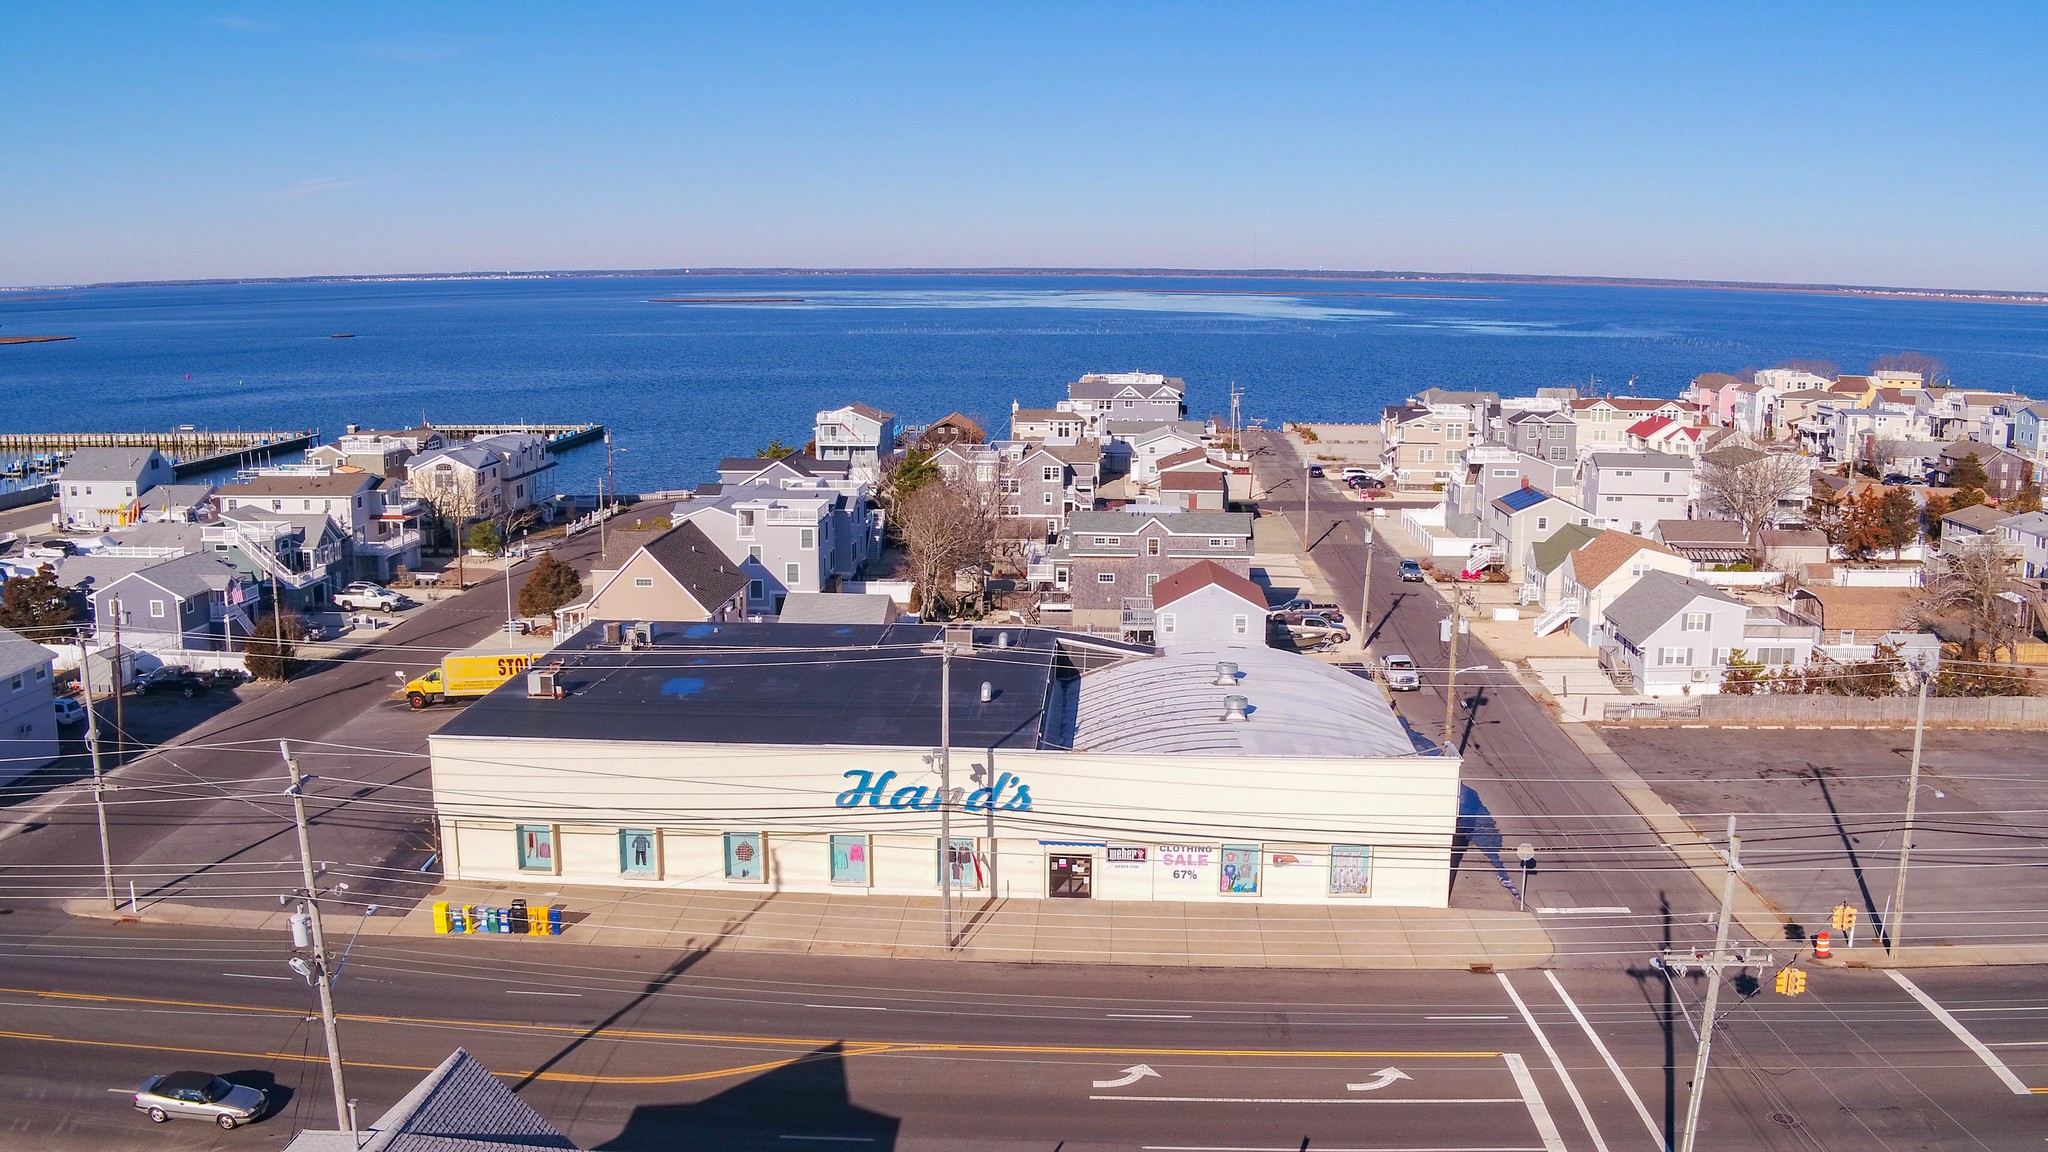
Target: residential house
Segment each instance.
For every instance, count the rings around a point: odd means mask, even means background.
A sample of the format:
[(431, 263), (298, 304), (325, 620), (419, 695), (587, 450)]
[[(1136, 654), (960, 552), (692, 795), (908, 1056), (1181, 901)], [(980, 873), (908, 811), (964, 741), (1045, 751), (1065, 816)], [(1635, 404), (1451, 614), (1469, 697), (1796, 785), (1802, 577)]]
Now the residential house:
[(1761, 438), (1772, 424), (1779, 390), (1769, 385), (1753, 380), (1736, 385), (1728, 391), (1733, 401), (1730, 410), (1730, 425), (1742, 434)]
[(501, 477), (502, 460), (497, 454), (470, 442), (459, 442), (417, 454), (405, 461), (406, 485), (430, 510), (437, 532), (446, 546), (455, 547), (471, 523), (499, 518), (510, 511)]
[(447, 447), (449, 442), (445, 434), (426, 425), (402, 430), (365, 430), (350, 424), (344, 433), (331, 444), (318, 446), (306, 452), (306, 462), (334, 469), (354, 468), (390, 479), (402, 479), (406, 474), (405, 464), (416, 454)]
[(206, 484), (173, 484), (154, 486), (138, 499), (136, 510), (136, 523), (194, 523), (212, 518), (214, 488)]
[(137, 521), (139, 497), (154, 487), (172, 482), (175, 471), (170, 461), (154, 448), (124, 447), (87, 447), (74, 450), (55, 479), (60, 515), (66, 529), (90, 531), (123, 526)]
[(2010, 546), (1999, 526), (2014, 515), (1989, 505), (1973, 505), (1945, 513), (1940, 519), (1939, 539), (1941, 552), (1948, 553), (1961, 548), (1977, 546), (1989, 542)]
[(870, 555), (862, 548), (851, 547), (848, 538), (861, 532), (860, 520), (843, 493), (751, 485), (726, 487), (715, 498), (690, 500), (675, 506), (671, 518), (674, 524), (694, 523), (747, 578), (746, 611), (755, 614), (777, 613), (786, 594), (798, 591), (833, 591), (841, 581), (853, 579)]
[(1734, 399), (1733, 390), (1745, 381), (1740, 378), (1726, 373), (1710, 372), (1696, 376), (1682, 393), (1680, 399), (1696, 407), (1702, 419), (1709, 424), (1727, 426), (1732, 423), (1731, 411)]
[(956, 442), (979, 443), (986, 442), (987, 434), (978, 422), (956, 411), (925, 427), (917, 436), (919, 446), (929, 448)]
[(1089, 422), (1081, 414), (1063, 409), (1024, 408), (1013, 401), (1009, 438), (1014, 441), (1075, 440), (1081, 437)]
[(1663, 545), (1648, 539), (1608, 529), (1590, 542), (1566, 555), (1562, 570), (1563, 593), (1553, 611), (1536, 621), (1539, 635), (1570, 619), (1573, 633), (1580, 641), (1597, 650), (1605, 642), (1604, 617), (1605, 608), (1648, 572), (1659, 571), (1688, 576), (1691, 563)]
[(1532, 547), (1530, 564), (1524, 573), (1521, 600), (1548, 608), (1557, 605), (1564, 595), (1564, 563), (1569, 555), (1599, 537), (1602, 531), (1588, 525), (1568, 524)]
[(1897, 647), (1900, 656), (1910, 664), (1932, 673), (1939, 666), (1940, 640), (1933, 632), (1919, 630), (1915, 619), (1924, 594), (1921, 589), (1909, 587), (1806, 585), (1793, 592), (1791, 611), (1820, 630), (1819, 653), (1842, 663), (1874, 659), (1880, 645)]
[[(1490, 502), (1487, 529), (1494, 542), (1491, 556), (1477, 558), (1500, 564), (1512, 580), (1522, 580), (1533, 562), (1532, 551), (1535, 546), (1570, 524), (1591, 529), (1593, 517), (1583, 508), (1532, 486), (1523, 486)], [(1472, 568), (1484, 567), (1483, 563), (1471, 563)]]
[(1758, 369), (1753, 375), (1752, 380), (1769, 388), (1780, 397), (1788, 393), (1803, 391), (1825, 391), (1833, 381), (1828, 378), (1804, 370), (1787, 368)]
[[(1049, 541), (1057, 538), (1074, 509), (1093, 509), (1101, 476), (1101, 451), (1094, 442), (1020, 441), (995, 445), (996, 480), (1000, 487), (1003, 515), (1021, 522), (1025, 535), (1042, 536)], [(987, 467), (987, 461), (977, 462), (977, 476)]]
[[(1919, 393), (1915, 399), (1916, 409), (1931, 438), (1944, 442), (1976, 437), (1993, 416), (2029, 402), (2027, 398), (2012, 393), (1995, 393), (1954, 388), (1930, 388)], [(2009, 445), (2009, 435), (1986, 439), (1986, 443), (2001, 447)]]
[(814, 427), (814, 453), (822, 461), (847, 461), (850, 476), (871, 483), (878, 479), (895, 452), (900, 429), (896, 415), (858, 402), (819, 412)]
[(1487, 534), (1483, 521), (1492, 501), (1528, 485), (1572, 500), (1577, 495), (1576, 458), (1558, 464), (1502, 446), (1486, 444), (1469, 449), (1444, 486), (1446, 526), (1455, 535), (1478, 538)]
[(1268, 605), (1264, 591), (1246, 576), (1213, 561), (1203, 559), (1161, 578), (1152, 588), (1155, 643), (1167, 651), (1179, 646), (1228, 647), (1263, 647), (1266, 643)]
[(1159, 476), (1157, 486), (1160, 503), (1192, 511), (1227, 511), (1229, 466), (1211, 457), (1206, 448), (1196, 447), (1162, 458), (1155, 465)]
[(866, 482), (851, 476), (852, 466), (848, 461), (828, 461), (804, 454), (792, 454), (778, 458), (756, 457), (723, 458), (716, 466), (721, 486), (765, 485), (775, 487), (814, 487), (825, 483), (843, 491), (866, 491)]
[(1875, 401), (1879, 383), (1869, 376), (1853, 375), (1843, 375), (1828, 384), (1824, 389), (1844, 401), (1851, 407), (1865, 406)]
[(2048, 402), (2034, 402), (2017, 407), (2012, 414), (2010, 446), (2013, 450), (2038, 468), (2048, 464)]
[(1664, 416), (1652, 416), (1631, 425), (1624, 432), (1624, 446), (1627, 451), (1636, 452), (1650, 451), (1695, 458), (1700, 455), (1709, 441), (1712, 430), (1707, 426), (1683, 423)]
[[(1714, 520), (1664, 519), (1652, 525), (1651, 537), (1693, 563), (1697, 569), (1748, 562), (1753, 556), (1752, 544), (1742, 523), (1731, 520)], [(1824, 554), (1819, 560), (1824, 563), (1827, 558)]]
[(1170, 457), (1181, 457), (1191, 451), (1201, 451), (1204, 447), (1201, 439), (1174, 425), (1161, 425), (1130, 438), (1130, 459), (1128, 474), (1132, 481), (1142, 486), (1156, 485), (1159, 478), (1159, 463)]
[(1999, 522), (1998, 529), (2010, 550), (2017, 555), (2021, 574), (2029, 579), (2048, 577), (2048, 512), (2030, 512), (2005, 518)]
[(208, 551), (233, 564), (268, 593), (270, 598), (298, 608), (316, 610), (326, 607), (335, 591), (353, 579), (350, 540), (338, 523), (324, 512), (272, 511), (253, 503), (224, 509), (217, 520), (202, 526), (202, 541)]
[(1104, 422), (1111, 419), (1171, 422), (1186, 417), (1185, 380), (1159, 374), (1133, 371), (1121, 373), (1087, 374), (1069, 384), (1066, 407), (1084, 419), (1083, 435), (1095, 436), (1104, 433)]
[(1682, 401), (1610, 396), (1578, 399), (1571, 402), (1569, 410), (1579, 427), (1577, 446), (1581, 454), (1623, 449), (1626, 444), (1626, 429), (1646, 418), (1660, 415), (1677, 422), (1690, 422), (1698, 413), (1693, 406)]
[(162, 560), (112, 580), (97, 582), (89, 595), (96, 631), (109, 631), (118, 620), (123, 647), (149, 652), (165, 663), (179, 663), (178, 653), (228, 651), (255, 629), (250, 609), (260, 596), (247, 575), (221, 556), (205, 552)]
[[(422, 504), (398, 486), (366, 472), (270, 471), (218, 488), (214, 498), (226, 520), (229, 512), (250, 511), (295, 517), (325, 516), (333, 522), (344, 545), (345, 555), (338, 561), (344, 566), (335, 574), (342, 584), (355, 579), (388, 580), (398, 565), (417, 566), (420, 561)], [(252, 523), (246, 518), (232, 518), (241, 523)]]
[(597, 620), (626, 621), (721, 622), (745, 618), (749, 578), (695, 523), (684, 522), (638, 548), (617, 570), (592, 574), (593, 594), (556, 612), (559, 632), (564, 635)]
[(1475, 426), (1469, 408), (1455, 404), (1431, 406), (1409, 404), (1387, 406), (1383, 411), (1381, 424), (1382, 436), (1381, 474), (1392, 482), (1406, 486), (1425, 487), (1448, 481), (1462, 466), (1466, 452), (1477, 445), (1484, 423)]
[(1593, 451), (1588, 457), (1579, 482), (1583, 505), (1603, 525), (1641, 534), (1658, 520), (1689, 515), (1695, 462), (1689, 458), (1662, 453)]
[(1197, 560), (1211, 560), (1240, 575), (1249, 577), (1253, 519), (1250, 513), (1178, 511), (1157, 507), (1129, 506), (1108, 511), (1075, 511), (1060, 545), (1049, 552), (1054, 587), (1071, 591), (1075, 625), (1082, 627), (1117, 627), (1127, 622), (1125, 608), (1149, 614), (1151, 589), (1158, 581)]
[(2036, 473), (2034, 465), (2021, 453), (1969, 440), (1960, 440), (1942, 445), (1939, 454), (1929, 470), (1928, 478), (1936, 485), (1946, 487), (1954, 486), (1954, 471), (1968, 456), (1975, 455), (1986, 476), (1985, 492), (1995, 500), (2002, 503), (2018, 493), (2021, 488), (2034, 481)]
[(1778, 397), (1771, 424), (1766, 434), (1768, 440), (1790, 440), (1799, 437), (1801, 427), (1814, 417), (1819, 410), (1839, 406), (1848, 406), (1848, 402), (1823, 388), (1808, 388), (1780, 393)]
[(1608, 642), (1601, 647), (1601, 663), (1612, 672), (1626, 671), (1639, 691), (1650, 696), (1718, 693), (1732, 651), (1746, 647), (1745, 626), (1749, 610), (1733, 597), (1699, 580), (1662, 571), (1646, 573), (1606, 608), (1604, 627)]
[(513, 517), (544, 502), (541, 477), (557, 465), (548, 452), (546, 439), (538, 435), (520, 432), (496, 434), (479, 438), (471, 442), (477, 447), (496, 455), (500, 460), (497, 477), (503, 505), (502, 515)]
[(1178, 440), (1161, 446), (1154, 454), (1172, 454), (1188, 446), (1207, 443), (1211, 436), (1211, 430), (1200, 420), (1133, 420), (1111, 419), (1101, 423), (1099, 432), (1082, 437), (1099, 441), (1103, 454), (1102, 474), (1106, 477), (1132, 475), (1137, 444), (1141, 441), (1154, 441), (1173, 433), (1178, 434)]
[(889, 595), (876, 593), (831, 593), (798, 592), (788, 594), (776, 621), (786, 624), (884, 625), (894, 623), (898, 617), (896, 602)]
[(14, 780), (53, 762), (59, 754), (59, 738), (54, 711), (53, 657), (50, 651), (12, 631), (0, 627), (0, 734), (6, 738), (6, 755), (0, 758), (0, 783)]
[(1560, 407), (1545, 410), (1527, 409), (1504, 413), (1498, 423), (1498, 440), (1500, 444), (1518, 453), (1545, 460), (1559, 466), (1569, 466), (1577, 460), (1577, 422)]

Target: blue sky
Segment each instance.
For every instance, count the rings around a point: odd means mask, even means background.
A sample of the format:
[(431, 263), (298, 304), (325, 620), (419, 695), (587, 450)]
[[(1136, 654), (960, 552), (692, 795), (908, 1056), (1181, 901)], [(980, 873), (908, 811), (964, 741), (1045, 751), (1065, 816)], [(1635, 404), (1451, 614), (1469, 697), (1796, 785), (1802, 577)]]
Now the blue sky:
[(1252, 266), (1291, 267), (1676, 277), (2048, 289), (2048, 5), (1058, 4), (874, 4), (408, 5), (7, 4), (0, 14), (0, 285), (197, 277), (605, 267)]

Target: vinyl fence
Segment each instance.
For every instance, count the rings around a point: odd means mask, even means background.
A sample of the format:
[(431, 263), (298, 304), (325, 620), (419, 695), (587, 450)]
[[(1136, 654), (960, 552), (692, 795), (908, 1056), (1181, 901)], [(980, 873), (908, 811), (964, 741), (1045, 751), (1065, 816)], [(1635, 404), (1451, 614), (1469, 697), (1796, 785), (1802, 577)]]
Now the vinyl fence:
[[(1737, 696), (1714, 695), (1683, 702), (1609, 703), (1603, 718), (1610, 723), (1698, 723), (1710, 725), (1909, 726), (1915, 722), (1916, 700), (1912, 697), (1868, 698), (1792, 695)], [(1930, 698), (1927, 702), (1926, 723), (1945, 726), (2048, 727), (2048, 697), (1985, 697), (1981, 698)]]

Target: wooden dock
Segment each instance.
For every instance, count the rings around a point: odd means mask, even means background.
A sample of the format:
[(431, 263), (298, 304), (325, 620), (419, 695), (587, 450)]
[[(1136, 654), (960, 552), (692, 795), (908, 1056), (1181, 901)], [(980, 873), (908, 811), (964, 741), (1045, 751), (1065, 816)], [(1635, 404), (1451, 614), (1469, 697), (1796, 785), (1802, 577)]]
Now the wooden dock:
[(12, 433), (0, 433), (0, 461), (65, 456), (84, 447), (132, 447), (157, 449), (173, 462), (175, 475), (182, 477), (237, 466), (281, 454), (303, 451), (318, 442), (319, 430), (222, 431), (193, 429), (181, 429), (165, 432)]
[(548, 452), (557, 453), (578, 445), (602, 438), (607, 432), (602, 423), (566, 424), (451, 424), (435, 422), (431, 426), (451, 439), (470, 440), (493, 435), (526, 433), (541, 436), (546, 439)]

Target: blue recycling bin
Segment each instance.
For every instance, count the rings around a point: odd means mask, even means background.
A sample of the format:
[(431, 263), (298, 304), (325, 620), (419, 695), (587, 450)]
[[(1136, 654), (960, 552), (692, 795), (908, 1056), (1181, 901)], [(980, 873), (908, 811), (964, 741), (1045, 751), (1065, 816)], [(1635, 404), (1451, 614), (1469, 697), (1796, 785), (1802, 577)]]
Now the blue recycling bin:
[(563, 907), (559, 905), (551, 905), (548, 909), (548, 934), (558, 936), (562, 934), (563, 928)]
[(498, 908), (496, 931), (502, 934), (510, 934), (513, 930), (513, 918), (511, 910), (507, 908)]

